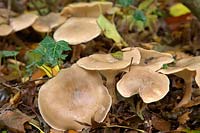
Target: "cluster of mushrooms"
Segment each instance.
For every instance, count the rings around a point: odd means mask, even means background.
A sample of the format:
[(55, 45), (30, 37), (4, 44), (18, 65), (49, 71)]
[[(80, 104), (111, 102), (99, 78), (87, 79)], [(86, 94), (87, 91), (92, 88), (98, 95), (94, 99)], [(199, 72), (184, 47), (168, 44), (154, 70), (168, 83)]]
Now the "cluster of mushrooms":
[[(116, 91), (123, 97), (130, 97), (134, 95), (139, 94), (142, 100), (146, 103), (150, 103), (158, 101), (164, 97), (169, 91), (169, 86), (170, 82), (167, 76), (169, 74), (174, 74), (185, 80), (185, 94), (179, 104), (175, 107), (180, 107), (186, 104), (190, 101), (192, 92), (192, 82), (194, 78), (198, 86), (200, 83), (200, 57), (190, 57), (178, 60), (175, 64), (172, 55), (166, 53), (162, 53), (152, 50), (147, 50), (137, 47), (130, 47), (128, 48), (122, 49), (123, 55), (123, 59), (117, 59), (110, 54), (93, 54), (87, 57), (83, 57), (70, 67), (62, 70), (52, 79), (48, 81), (40, 88), (38, 100), (39, 108), (41, 114), (45, 121), (53, 128), (60, 130), (74, 129), (79, 131), (84, 128), (89, 128), (92, 119), (98, 122), (102, 122), (109, 111), (112, 104), (117, 102)], [(122, 72), (126, 72), (120, 80), (116, 84), (116, 75)], [(163, 64), (168, 64), (171, 63), (168, 68), (162, 68)], [(106, 85), (103, 84), (102, 77), (106, 78)], [(86, 125), (80, 123), (88, 123)]]
[[(174, 63), (173, 55), (166, 53), (162, 53), (137, 47), (129, 47), (122, 50), (123, 55), (122, 59), (118, 59), (109, 54), (94, 54), (80, 59), (70, 67), (62, 70), (56, 76), (45, 83), (39, 90), (38, 103), (39, 109), (41, 114), (44, 119), (52, 128), (63, 131), (70, 129), (81, 131), (84, 128), (88, 128), (91, 123), (92, 119), (98, 122), (102, 122), (105, 118), (110, 109), (112, 104), (117, 103), (116, 90), (122, 97), (130, 97), (138, 93), (145, 103), (155, 102), (163, 98), (169, 91), (169, 86), (170, 82), (167, 76), (169, 74), (173, 74), (185, 80), (185, 90), (184, 95), (180, 103), (176, 107), (181, 107), (190, 101), (192, 92), (192, 82), (194, 79), (199, 87), (200, 85), (200, 57), (190, 57), (178, 60)], [(112, 2), (92, 2), (90, 3), (77, 3), (71, 4), (66, 7), (59, 13), (51, 13), (46, 16), (38, 16), (34, 14), (26, 14), (18, 15), (5, 9), (0, 9), (0, 13), (3, 14), (0, 18), (0, 36), (5, 36), (32, 26), (34, 30), (43, 33), (48, 33), (58, 27), (53, 34), (55, 41), (63, 40), (67, 41), (70, 45), (73, 45), (73, 53), (76, 53), (80, 45), (92, 40), (101, 34), (102, 32), (96, 20), (100, 14), (110, 13), (112, 8)], [(120, 72), (125, 72), (122, 78), (116, 83), (116, 77)], [(162, 65), (171, 63), (168, 68), (164, 69)], [(105, 86), (102, 77), (106, 78), (106, 84)]]

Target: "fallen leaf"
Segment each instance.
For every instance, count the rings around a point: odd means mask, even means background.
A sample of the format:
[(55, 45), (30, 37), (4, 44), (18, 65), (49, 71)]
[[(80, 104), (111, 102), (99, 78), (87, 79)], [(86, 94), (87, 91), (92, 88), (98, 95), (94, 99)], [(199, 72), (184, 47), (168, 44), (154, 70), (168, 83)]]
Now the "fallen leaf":
[(169, 131), (171, 127), (171, 126), (170, 122), (167, 121), (163, 119), (158, 117), (155, 115), (153, 115), (152, 118), (152, 124), (155, 129), (162, 131)]
[(105, 36), (110, 39), (113, 39), (118, 47), (127, 46), (127, 44), (122, 38), (118, 32), (115, 25), (110, 22), (107, 18), (102, 15), (101, 14), (97, 20), (98, 24), (102, 30)]
[(170, 7), (169, 12), (171, 13), (169, 14), (176, 17), (179, 16), (184, 15), (191, 12), (190, 11), (186, 6), (185, 7), (182, 3), (178, 3)]
[(6, 111), (2, 111), (0, 115), (0, 120), (11, 132), (12, 130), (12, 133), (20, 132), (25, 133), (24, 124), (24, 123), (29, 121), (33, 118), (31, 118), (25, 114), (21, 112), (18, 110), (11, 111), (9, 110), (4, 110)]
[(185, 112), (184, 114), (179, 117), (178, 116), (178, 120), (180, 124), (184, 124), (190, 119), (189, 116), (189, 114), (192, 112)]

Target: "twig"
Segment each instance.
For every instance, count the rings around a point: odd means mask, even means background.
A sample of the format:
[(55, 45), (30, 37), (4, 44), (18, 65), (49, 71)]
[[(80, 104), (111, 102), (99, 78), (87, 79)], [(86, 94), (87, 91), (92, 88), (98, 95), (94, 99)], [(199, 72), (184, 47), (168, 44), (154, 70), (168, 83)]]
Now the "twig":
[(116, 125), (109, 125), (105, 126), (102, 127), (106, 128), (122, 128), (134, 130), (142, 133), (146, 133), (144, 132), (146, 131), (138, 129), (126, 126)]
[(8, 84), (4, 83), (0, 83), (2, 85), (8, 88), (18, 90), (16, 91), (20, 91), (20, 89), (16, 87), (14, 87)]

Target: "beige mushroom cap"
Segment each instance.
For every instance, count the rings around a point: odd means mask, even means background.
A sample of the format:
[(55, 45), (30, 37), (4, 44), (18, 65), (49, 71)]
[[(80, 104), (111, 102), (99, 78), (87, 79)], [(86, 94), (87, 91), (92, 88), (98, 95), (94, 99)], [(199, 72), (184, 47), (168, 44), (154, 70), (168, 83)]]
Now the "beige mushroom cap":
[(8, 17), (8, 13), (10, 17), (18, 16), (16, 15), (18, 14), (14, 12), (5, 8), (0, 8), (0, 13), (2, 17), (7, 18)]
[(185, 69), (189, 70), (190, 71), (194, 71), (198, 69), (199, 67), (200, 69), (200, 56), (195, 56), (197, 57), (190, 57), (182, 59), (176, 62), (175, 66), (168, 67), (167, 69), (162, 69), (158, 71), (162, 73), (165, 74), (171, 74), (179, 72)]
[(82, 58), (77, 61), (77, 64), (81, 67), (88, 70), (118, 70), (123, 69), (125, 68), (131, 64), (131, 58), (133, 58), (132, 60), (132, 64), (138, 64), (140, 60), (140, 54), (138, 50), (138, 49), (134, 48), (136, 49), (130, 50), (132, 51), (123, 52), (123, 58), (120, 60), (115, 58), (110, 54), (94, 54), (87, 57)]
[(63, 40), (67, 41), (68, 43), (72, 45), (76, 45), (78, 44), (87, 42), (95, 38), (100, 35), (101, 31), (101, 30), (98, 25), (95, 18), (77, 18), (73, 17), (71, 18), (70, 18), (62, 25), (56, 30), (54, 34), (54, 38), (56, 41)]
[(75, 17), (97, 17), (101, 14), (104, 13), (112, 8), (112, 2), (101, 2), (98, 1), (94, 2), (89, 2), (91, 3), (82, 2), (70, 4), (62, 10), (61, 15), (68, 17), (70, 16)]
[(33, 14), (23, 14), (15, 18), (11, 18), (10, 21), (10, 25), (14, 28), (12, 29), (16, 32), (27, 28), (33, 24), (38, 17), (37, 15)]
[(38, 100), (39, 109), (41, 114), (44, 119), (52, 128), (63, 131), (69, 129), (80, 130), (88, 127), (79, 123), (86, 123), (91, 124), (91, 120), (93, 117), (96, 122), (102, 122), (105, 118), (111, 106), (111, 98), (106, 88), (103, 84), (102, 80), (100, 76), (97, 72), (93, 71), (87, 71), (75, 65), (71, 67), (66, 69), (61, 70), (55, 78), (51, 79), (40, 88)]
[(0, 36), (6, 36), (12, 33), (13, 30), (12, 27), (6, 24), (1, 24), (0, 27)]
[(66, 19), (66, 18), (61, 16), (59, 15), (61, 14), (52, 12), (48, 14), (49, 15), (39, 17), (32, 26), (34, 30), (38, 31), (39, 32), (51, 32), (53, 28), (54, 28), (64, 23)]
[(120, 94), (124, 97), (130, 97), (138, 93), (139, 93), (140, 96), (145, 103), (149, 103), (157, 101), (161, 99), (168, 93), (169, 89), (169, 80), (166, 75), (160, 74), (151, 70), (147, 69), (143, 67), (138, 67), (134, 69), (124, 75), (120, 81), (118, 81), (117, 85), (117, 89)]
[(148, 50), (141, 48), (138, 47), (139, 50), (141, 54), (141, 60), (139, 65), (142, 66), (148, 67), (149, 68), (154, 71), (158, 70), (159, 69), (164, 65), (162, 64), (167, 64), (173, 62), (174, 60), (172, 55), (167, 53), (161, 53), (157, 51), (153, 50)]

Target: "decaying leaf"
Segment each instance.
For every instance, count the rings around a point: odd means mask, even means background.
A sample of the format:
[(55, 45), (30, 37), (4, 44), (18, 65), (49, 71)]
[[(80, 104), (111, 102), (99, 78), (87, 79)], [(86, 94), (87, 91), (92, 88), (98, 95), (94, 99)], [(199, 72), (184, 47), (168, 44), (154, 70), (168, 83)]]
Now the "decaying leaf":
[(124, 46), (128, 46), (127, 44), (120, 35), (117, 30), (115, 26), (115, 25), (110, 22), (109, 21), (109, 20), (102, 15), (101, 14), (97, 20), (98, 24), (102, 30), (104, 34), (107, 38), (112, 39), (115, 41), (116, 45), (116, 46), (120, 47)]
[(1, 124), (2, 122), (5, 126), (6, 127), (11, 131), (12, 131), (12, 133), (18, 132), (23, 133), (25, 133), (24, 124), (25, 123), (31, 120), (31, 118), (18, 110), (11, 111), (7, 110), (2, 112), (1, 111), (0, 118)]
[(192, 112), (185, 112), (184, 114), (179, 117), (178, 116), (178, 120), (180, 124), (184, 124), (190, 119), (189, 116), (189, 114)]
[(155, 115), (153, 115), (152, 118), (152, 124), (154, 127), (155, 128), (158, 130), (163, 131), (169, 131), (171, 126), (170, 122), (167, 121), (163, 119), (158, 117)]

